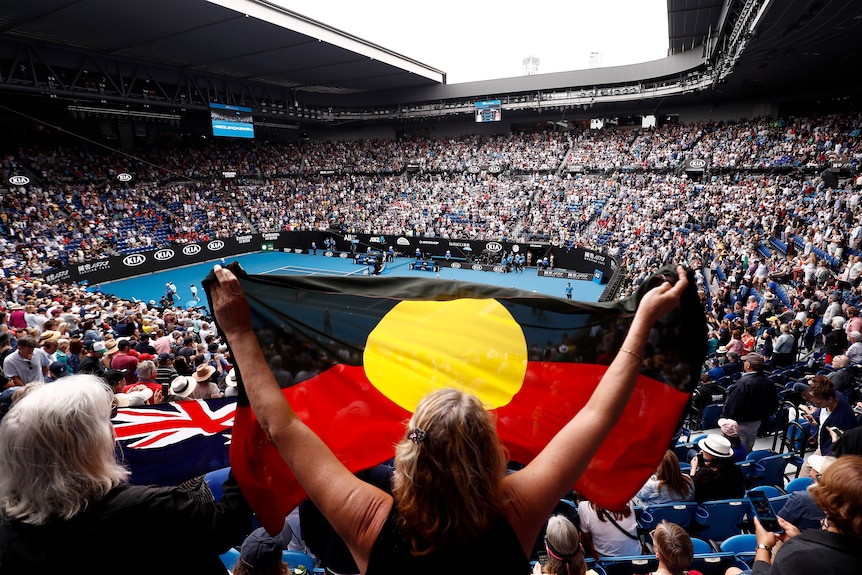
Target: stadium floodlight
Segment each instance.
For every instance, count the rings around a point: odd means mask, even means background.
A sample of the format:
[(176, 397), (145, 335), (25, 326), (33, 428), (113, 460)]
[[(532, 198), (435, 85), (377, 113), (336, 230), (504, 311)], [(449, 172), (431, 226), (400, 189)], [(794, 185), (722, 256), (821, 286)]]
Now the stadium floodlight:
[(110, 116), (136, 118), (152, 120), (180, 121), (181, 115), (174, 113), (167, 113), (137, 110), (132, 109), (99, 107), (93, 106), (70, 105), (66, 108), (72, 113), (88, 114)]

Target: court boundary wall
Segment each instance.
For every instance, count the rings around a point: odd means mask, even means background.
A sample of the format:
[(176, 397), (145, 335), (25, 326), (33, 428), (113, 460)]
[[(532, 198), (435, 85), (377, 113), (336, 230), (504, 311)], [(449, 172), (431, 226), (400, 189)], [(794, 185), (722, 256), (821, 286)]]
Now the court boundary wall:
[[(592, 280), (610, 287), (618, 285), (621, 271), (618, 259), (606, 253), (575, 247), (570, 248), (555, 246), (546, 242), (526, 242), (490, 241), (397, 235), (352, 234), (331, 230), (327, 231), (290, 231), (248, 234), (159, 247), (126, 255), (118, 255), (47, 270), (42, 277), (49, 284), (64, 283), (93, 284), (112, 281), (245, 254), (270, 251), (301, 254), (315, 254), (346, 258), (371, 252), (385, 257), (391, 249), (396, 256), (415, 257), (418, 250), (422, 257), (446, 262), (446, 266), (503, 273), (504, 267), (494, 263), (503, 253), (524, 256), (532, 268), (546, 257), (554, 266), (539, 270), (541, 275), (579, 280)], [(606, 289), (601, 299), (610, 299), (613, 290)]]

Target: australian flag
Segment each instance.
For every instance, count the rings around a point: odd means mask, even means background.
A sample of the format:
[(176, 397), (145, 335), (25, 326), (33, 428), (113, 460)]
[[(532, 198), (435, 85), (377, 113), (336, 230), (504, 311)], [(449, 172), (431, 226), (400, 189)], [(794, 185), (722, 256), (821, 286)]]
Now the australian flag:
[(113, 422), (118, 442), (119, 457), (132, 471), (131, 484), (171, 486), (216, 469), (229, 467), (229, 452), (237, 398), (220, 398), (207, 400), (193, 400), (119, 409)]

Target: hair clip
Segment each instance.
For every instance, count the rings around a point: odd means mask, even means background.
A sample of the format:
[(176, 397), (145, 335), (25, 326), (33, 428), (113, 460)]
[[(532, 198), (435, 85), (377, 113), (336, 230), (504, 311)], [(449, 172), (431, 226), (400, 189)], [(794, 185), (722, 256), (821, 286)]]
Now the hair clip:
[(427, 437), (427, 432), (419, 428), (414, 428), (409, 431), (407, 438), (417, 445), (425, 441)]

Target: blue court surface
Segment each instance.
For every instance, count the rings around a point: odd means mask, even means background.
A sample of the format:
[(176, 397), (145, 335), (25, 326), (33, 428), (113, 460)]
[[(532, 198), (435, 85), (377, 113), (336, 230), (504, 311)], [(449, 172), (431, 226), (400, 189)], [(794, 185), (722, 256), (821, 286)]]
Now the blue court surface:
[[(159, 300), (165, 293), (165, 283), (172, 282), (176, 285), (179, 302), (186, 306), (206, 305), (206, 297), (200, 283), (219, 260), (100, 284), (102, 290), (128, 300)], [(432, 281), (458, 280), (518, 289), (565, 298), (565, 289), (569, 280), (559, 278), (539, 277), (534, 269), (528, 269), (521, 273), (501, 273), (449, 268), (442, 268), (437, 272), (411, 270), (410, 265), (415, 259), (401, 257), (388, 264), (381, 275), (392, 277), (424, 277)], [(356, 264), (350, 259), (276, 252), (251, 254), (229, 259), (228, 263), (236, 259), (249, 274), (261, 274), (347, 276), (368, 276), (368, 267)], [(574, 301), (597, 302), (605, 287), (590, 281), (572, 281)], [(196, 284), (201, 301), (197, 302), (192, 297), (191, 284)], [(371, 276), (367, 280), (374, 281), (375, 277)]]

